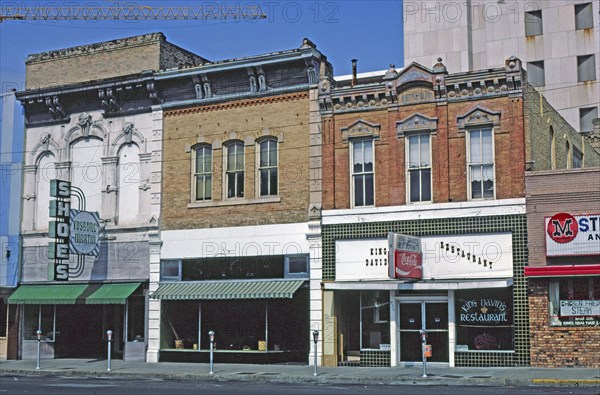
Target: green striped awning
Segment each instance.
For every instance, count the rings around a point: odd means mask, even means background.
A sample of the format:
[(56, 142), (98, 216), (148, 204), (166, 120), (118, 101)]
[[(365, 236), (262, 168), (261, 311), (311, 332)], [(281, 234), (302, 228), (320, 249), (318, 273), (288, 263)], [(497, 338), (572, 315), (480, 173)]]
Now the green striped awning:
[(19, 286), (15, 292), (8, 299), (8, 304), (125, 304), (128, 297), (142, 284), (138, 282), (136, 283), (108, 284), (67, 284), (35, 285), (29, 284)]
[(237, 281), (218, 281), (184, 282), (166, 283), (160, 284), (158, 289), (153, 293), (152, 298), (164, 300), (221, 300), (244, 299), (263, 299), (292, 298), (294, 294), (304, 282), (303, 280), (241, 280)]

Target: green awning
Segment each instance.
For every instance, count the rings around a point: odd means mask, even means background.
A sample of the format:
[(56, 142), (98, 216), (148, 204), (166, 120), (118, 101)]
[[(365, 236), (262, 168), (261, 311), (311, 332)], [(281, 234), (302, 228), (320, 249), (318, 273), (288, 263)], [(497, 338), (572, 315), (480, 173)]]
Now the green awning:
[(152, 298), (164, 300), (221, 300), (244, 299), (265, 299), (292, 298), (294, 294), (304, 282), (303, 280), (241, 280), (237, 281), (218, 281), (184, 282), (166, 283), (160, 284), (158, 289), (153, 293)]
[(21, 285), (16, 290), (8, 299), (8, 304), (69, 304), (84, 303), (80, 297), (88, 286), (85, 284), (66, 284), (64, 285)]
[(119, 284), (104, 284), (90, 295), (85, 298), (87, 304), (125, 304), (128, 297), (139, 287), (141, 283), (121, 283)]
[(8, 299), (8, 304), (124, 304), (129, 296), (142, 284), (138, 282), (136, 283), (106, 284), (69, 284), (33, 285), (29, 284), (19, 286), (15, 292)]

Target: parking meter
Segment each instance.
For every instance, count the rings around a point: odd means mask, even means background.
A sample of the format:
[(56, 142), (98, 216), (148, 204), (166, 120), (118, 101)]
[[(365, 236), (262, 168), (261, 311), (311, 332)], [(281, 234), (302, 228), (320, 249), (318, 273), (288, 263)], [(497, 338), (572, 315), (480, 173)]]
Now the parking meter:
[(213, 349), (215, 332), (212, 330), (208, 332), (209, 336), (210, 344), (210, 370), (209, 374), (213, 375)]
[(108, 338), (108, 362), (107, 371), (111, 372), (111, 350), (112, 334), (113, 334), (112, 330), (108, 330), (106, 333)]
[(318, 375), (317, 370), (317, 346), (319, 334), (319, 330), (315, 330), (312, 332), (314, 344), (314, 376), (316, 376)]
[(37, 357), (36, 370), (39, 370), (40, 368), (40, 345), (42, 338), (42, 332), (39, 328), (36, 332), (37, 338)]
[(427, 361), (426, 353), (427, 343), (426, 345), (427, 339), (427, 332), (424, 328), (420, 330), (422, 345), (422, 355), (423, 369), (423, 373), (422, 377), (427, 377), (426, 368), (426, 359)]

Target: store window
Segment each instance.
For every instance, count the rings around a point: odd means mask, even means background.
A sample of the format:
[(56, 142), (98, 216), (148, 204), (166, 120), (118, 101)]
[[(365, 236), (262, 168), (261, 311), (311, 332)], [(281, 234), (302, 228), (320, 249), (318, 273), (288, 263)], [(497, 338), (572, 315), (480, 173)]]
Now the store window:
[(561, 279), (553, 280), (549, 282), (549, 320), (551, 326), (571, 327), (582, 326), (600, 326), (600, 278), (594, 277), (592, 278), (583, 278)]
[(177, 259), (169, 259), (165, 260), (161, 260), (160, 277), (161, 281), (177, 281), (181, 280), (181, 260)]
[(145, 297), (142, 293), (137, 295), (132, 295), (127, 301), (127, 313), (126, 317), (127, 321), (127, 341), (136, 342), (144, 342), (145, 324), (144, 326), (145, 318)]
[(351, 142), (351, 169), (353, 198), (352, 201), (354, 207), (369, 206), (374, 206), (374, 169), (373, 146), (373, 139), (359, 139)]
[(4, 304), (4, 299), (0, 299), (0, 337), (6, 337), (7, 335), (7, 314), (8, 306), (5, 302)]
[(276, 196), (278, 193), (278, 159), (277, 140), (272, 138), (262, 140), (259, 144), (259, 168), (260, 196)]
[(181, 271), (181, 280), (186, 281), (222, 280), (245, 279), (259, 279), (284, 278), (284, 262), (285, 256), (281, 255), (264, 255), (262, 256), (236, 256), (201, 258), (187, 258), (182, 260)]
[(206, 144), (198, 147), (194, 149), (193, 168), (193, 184), (192, 188), (194, 201), (206, 201), (211, 200), (212, 194), (212, 148)]
[(479, 129), (471, 129), (468, 133), (468, 169), (470, 196), (471, 199), (494, 199), (494, 186), (495, 180), (494, 171), (494, 153), (492, 128), (483, 128)]
[(390, 329), (389, 316), (390, 318), (389, 292), (383, 291), (367, 291), (361, 293), (360, 303), (361, 313), (361, 349), (364, 350), (390, 350)]
[(408, 173), (407, 180), (409, 202), (427, 202), (431, 201), (431, 181), (430, 138), (430, 134), (416, 134), (407, 137), (408, 143), (407, 151), (408, 163), (407, 169)]
[(305, 254), (301, 255), (290, 255), (285, 257), (285, 278), (309, 278), (309, 256)]
[(54, 342), (56, 335), (55, 331), (56, 329), (55, 323), (56, 311), (56, 307), (53, 305), (24, 305), (24, 319), (23, 340), (37, 340), (37, 331), (38, 329), (42, 331), (42, 340), (49, 342)]
[(455, 295), (456, 317), (456, 351), (477, 351), (514, 350), (513, 340), (514, 336), (512, 288), (503, 288), (501, 289), (485, 289), (457, 291)]
[(241, 141), (228, 144), (226, 148), (227, 153), (226, 158), (226, 184), (227, 198), (244, 198), (244, 145)]

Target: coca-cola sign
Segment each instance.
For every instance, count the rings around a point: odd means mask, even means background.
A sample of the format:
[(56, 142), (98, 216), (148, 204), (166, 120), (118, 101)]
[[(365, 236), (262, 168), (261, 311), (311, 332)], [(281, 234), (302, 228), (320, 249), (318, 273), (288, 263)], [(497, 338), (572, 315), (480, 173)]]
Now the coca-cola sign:
[(418, 237), (389, 233), (388, 238), (390, 257), (389, 273), (391, 278), (400, 278), (421, 279), (423, 276), (423, 271), (421, 245), (421, 241)]

